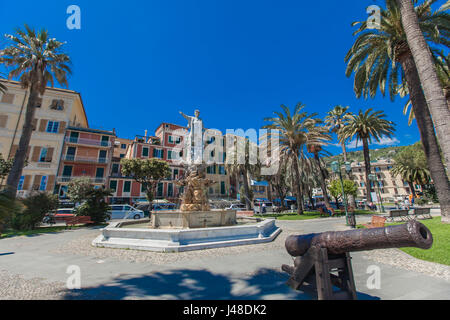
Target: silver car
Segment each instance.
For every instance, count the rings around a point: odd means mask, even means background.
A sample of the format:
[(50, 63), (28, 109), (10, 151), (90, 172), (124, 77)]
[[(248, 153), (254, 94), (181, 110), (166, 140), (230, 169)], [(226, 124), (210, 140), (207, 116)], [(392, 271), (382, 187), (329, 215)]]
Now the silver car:
[(111, 219), (135, 219), (135, 220), (144, 218), (144, 212), (133, 207), (129, 205), (112, 205), (111, 204), (109, 212), (108, 210), (110, 220)]

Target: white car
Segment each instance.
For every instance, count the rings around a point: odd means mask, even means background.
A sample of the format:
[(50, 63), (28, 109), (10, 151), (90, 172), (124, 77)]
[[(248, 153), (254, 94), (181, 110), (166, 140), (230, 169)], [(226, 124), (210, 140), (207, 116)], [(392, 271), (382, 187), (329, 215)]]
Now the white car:
[(233, 204), (226, 210), (232, 210), (241, 211), (246, 210), (246, 205), (244, 204)]
[(110, 211), (108, 211), (111, 220), (112, 219), (134, 219), (136, 220), (144, 218), (144, 212), (141, 210), (136, 209), (129, 205), (111, 205), (110, 207)]

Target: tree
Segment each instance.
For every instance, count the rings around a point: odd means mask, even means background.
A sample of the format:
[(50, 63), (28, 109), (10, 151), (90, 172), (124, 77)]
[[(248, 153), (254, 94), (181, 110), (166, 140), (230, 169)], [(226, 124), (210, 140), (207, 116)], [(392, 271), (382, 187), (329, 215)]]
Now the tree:
[(25, 25), (25, 30), (17, 29), (15, 35), (6, 35), (12, 44), (2, 51), (0, 57), (0, 63), (12, 68), (8, 76), (10, 78), (18, 78), (23, 88), (29, 89), (29, 92), (24, 123), (18, 149), (14, 157), (14, 161), (13, 166), (7, 180), (7, 185), (10, 192), (15, 194), (23, 169), (28, 148), (32, 133), (34, 115), (36, 107), (41, 105), (40, 101), (46, 90), (48, 82), (53, 86), (55, 80), (62, 85), (68, 87), (67, 75), (71, 73), (69, 66), (70, 60), (68, 56), (60, 50), (64, 43), (53, 38), (49, 38), (48, 32), (44, 29), (38, 32)]
[[(348, 118), (351, 113), (348, 112), (349, 106), (344, 107), (340, 105), (336, 105), (332, 110), (327, 113), (325, 120), (325, 124), (328, 125), (329, 130), (334, 133), (339, 137), (341, 129), (347, 124)], [(347, 160), (346, 141), (342, 141), (341, 146), (343, 151), (344, 161), (348, 161)]]
[(419, 142), (415, 144), (410, 146), (405, 147), (401, 152), (397, 154), (394, 158), (395, 163), (391, 171), (394, 176), (399, 176), (406, 182), (407, 182), (414, 197), (416, 197), (414, 183), (421, 185), (425, 190), (425, 185), (430, 184), (430, 172), (427, 166), (425, 155), (422, 147)]
[[(329, 188), (330, 194), (335, 198), (336, 202), (337, 204), (340, 197), (343, 201), (342, 188), (341, 182), (339, 179), (335, 179), (330, 183)], [(348, 198), (351, 194), (351, 196), (356, 197), (358, 188), (354, 181), (349, 180), (345, 179), (343, 181), (344, 190), (345, 194)]]
[[(354, 90), (357, 97), (374, 97), (379, 88), (384, 97), (387, 87), (392, 101), (398, 93), (402, 95), (409, 93), (413, 111), (415, 115), (428, 165), (440, 199), (442, 216), (450, 216), (450, 183), (446, 176), (445, 167), (440, 155), (438, 141), (436, 137), (433, 122), (420, 81), (418, 72), (402, 24), (400, 10), (395, 0), (386, 0), (386, 10), (381, 10), (381, 24), (379, 29), (367, 29), (367, 22), (356, 22), (352, 25), (361, 25), (353, 34), (358, 36), (345, 59), (348, 64), (346, 72), (347, 77), (354, 71)], [(448, 42), (448, 25), (449, 17), (442, 6), (437, 12), (432, 12), (430, 6), (435, 1), (428, 1), (416, 7), (421, 28), (429, 43), (437, 45)], [(435, 62), (447, 60), (440, 50), (432, 48)]]
[[(7, 87), (3, 84), (0, 82), (0, 93), (5, 93), (7, 91)], [(2, 73), (0, 73), (0, 79), (2, 79)]]
[(313, 153), (316, 164), (318, 171), (319, 180), (320, 184), (323, 194), (324, 201), (326, 208), (330, 208), (330, 204), (328, 196), (326, 181), (327, 175), (326, 171), (326, 167), (323, 166), (321, 160), (319, 156), (319, 152), (323, 150), (321, 146), (313, 145), (309, 145), (307, 150), (311, 153)]
[(131, 177), (137, 182), (144, 186), (146, 194), (147, 199), (150, 203), (150, 209), (155, 196), (157, 185), (164, 179), (171, 175), (171, 171), (168, 164), (165, 161), (158, 159), (153, 158), (148, 160), (144, 159), (121, 159), (121, 170), (123, 175), (127, 177)]
[(86, 178), (80, 177), (82, 178), (77, 178), (70, 181), (68, 185), (67, 196), (68, 194), (69, 199), (75, 203), (80, 203), (88, 198), (88, 193), (92, 191), (94, 188), (90, 181), (90, 179), (86, 177)]
[(385, 114), (381, 111), (374, 111), (370, 108), (364, 112), (361, 109), (358, 114), (350, 116), (348, 124), (342, 129), (342, 135), (341, 139), (350, 139), (354, 137), (356, 138), (356, 142), (362, 141), (365, 166), (365, 176), (367, 200), (371, 202), (372, 201), (371, 192), (371, 184), (369, 178), (369, 174), (371, 174), (371, 170), (369, 149), (369, 145), (373, 139), (379, 142), (382, 137), (392, 137), (393, 133), (395, 130), (394, 123), (385, 119)]
[(3, 158), (1, 152), (0, 155), (0, 179), (3, 180), (9, 173), (12, 167), (14, 159), (5, 159)]
[(44, 192), (40, 192), (31, 195), (21, 201), (25, 208), (22, 212), (15, 213), (12, 218), (11, 224), (14, 229), (19, 230), (32, 230), (36, 228), (42, 221), (46, 214), (56, 209), (58, 205), (58, 199), (56, 195), (51, 195)]
[(4, 227), (5, 224), (9, 221), (11, 216), (12, 216), (18, 212), (20, 212), (20, 206), (18, 203), (15, 198), (11, 197), (9, 193), (1, 191), (0, 194), (0, 235), (2, 234)]
[(106, 201), (106, 198), (112, 196), (111, 190), (106, 190), (101, 188), (97, 189), (91, 188), (85, 195), (85, 202), (75, 210), (76, 216), (90, 216), (92, 221), (97, 224), (105, 222), (108, 217), (108, 211), (111, 209)]
[[(450, 164), (450, 129), (448, 124), (450, 123), (450, 111), (447, 104), (442, 87), (437, 74), (432, 54), (420, 26), (418, 17), (411, 0), (397, 0), (401, 15), (402, 25), (406, 35), (408, 45), (415, 63), (429, 110), (433, 118), (435, 128), (447, 165)], [(446, 25), (447, 28), (443, 30), (444, 36), (448, 36), (449, 29), (448, 28), (449, 18), (448, 14), (443, 13), (441, 18)], [(450, 222), (450, 215), (445, 217), (446, 222)], [(446, 41), (442, 43), (448, 46), (449, 42)], [(446, 7), (448, 10), (449, 4), (447, 1)], [(427, 1), (432, 3), (437, 1)]]
[(278, 112), (273, 112), (277, 117), (265, 118), (264, 120), (272, 123), (263, 127), (269, 129), (279, 130), (280, 134), (280, 152), (286, 155), (286, 158), (290, 158), (294, 180), (293, 187), (293, 191), (297, 199), (297, 214), (302, 215), (304, 211), (303, 206), (303, 192), (301, 180), (301, 170), (300, 172), (301, 163), (305, 157), (304, 152), (305, 145), (316, 145), (320, 146), (325, 144), (323, 133), (314, 129), (319, 121), (314, 117), (318, 114), (312, 114), (302, 111), (305, 107), (302, 103), (298, 103), (292, 113), (288, 106), (280, 105), (284, 113)]

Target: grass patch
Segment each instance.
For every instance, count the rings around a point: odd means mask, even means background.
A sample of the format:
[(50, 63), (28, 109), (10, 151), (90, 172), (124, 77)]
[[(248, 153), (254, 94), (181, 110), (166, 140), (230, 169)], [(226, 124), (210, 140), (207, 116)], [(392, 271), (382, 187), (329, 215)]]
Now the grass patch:
[[(416, 258), (427, 261), (446, 265), (450, 265), (450, 225), (441, 223), (441, 217), (434, 217), (433, 219), (423, 220), (419, 220), (419, 222), (423, 223), (431, 232), (433, 236), (433, 245), (431, 249), (426, 250), (418, 248), (399, 248), (404, 252)], [(386, 226), (395, 225), (399, 225), (407, 222), (398, 222), (396, 223), (392, 223), (386, 224)], [(357, 228), (366, 228), (363, 226), (358, 224)]]
[[(52, 227), (41, 227), (34, 230), (29, 230), (21, 231), (9, 229), (5, 230), (0, 236), (0, 239), (22, 236), (33, 236), (41, 234), (57, 233), (66, 230), (66, 226), (54, 226)], [(80, 225), (78, 226), (73, 226), (71, 230), (78, 229), (85, 227), (86, 226)], [(103, 224), (101, 225), (95, 225), (98, 226), (105, 226), (108, 224)]]
[[(278, 220), (300, 220), (321, 219), (325, 219), (330, 217), (328, 216), (321, 216), (319, 212), (317, 211), (305, 211), (303, 215), (299, 215), (296, 213), (286, 213), (274, 214), (256, 215), (257, 217), (268, 218), (275, 218)], [(355, 214), (356, 215), (374, 214), (374, 212), (373, 211), (365, 210), (357, 210), (356, 209)], [(341, 210), (335, 210), (336, 213), (341, 216), (345, 216), (345, 212)]]

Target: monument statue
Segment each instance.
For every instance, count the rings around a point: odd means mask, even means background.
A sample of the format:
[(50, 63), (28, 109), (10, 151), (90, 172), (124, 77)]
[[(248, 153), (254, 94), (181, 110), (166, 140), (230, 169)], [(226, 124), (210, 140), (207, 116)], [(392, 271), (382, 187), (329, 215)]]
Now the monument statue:
[(195, 112), (195, 116), (188, 116), (180, 111), (180, 113), (188, 122), (188, 126), (189, 132), (186, 138), (185, 147), (186, 145), (186, 162), (187, 166), (185, 176), (176, 182), (177, 185), (185, 187), (184, 193), (182, 197), (182, 203), (180, 209), (183, 212), (209, 211), (210, 209), (206, 191), (209, 186), (213, 185), (216, 182), (205, 178), (204, 167), (202, 159), (203, 147), (203, 123), (199, 116), (201, 111), (197, 110)]

